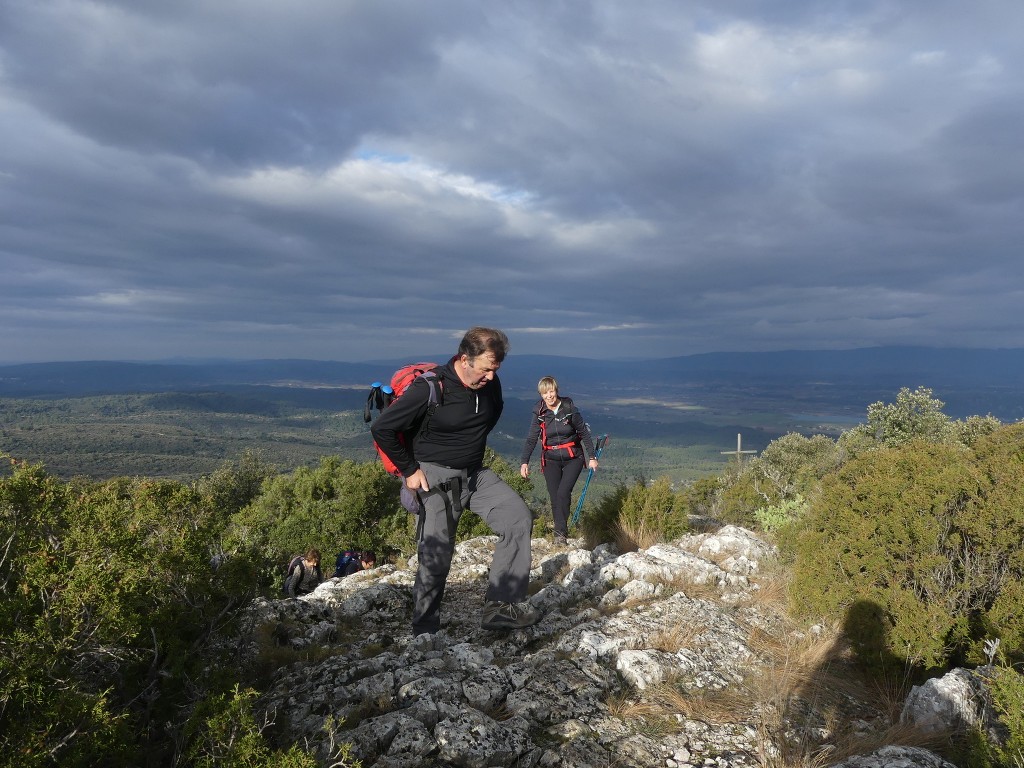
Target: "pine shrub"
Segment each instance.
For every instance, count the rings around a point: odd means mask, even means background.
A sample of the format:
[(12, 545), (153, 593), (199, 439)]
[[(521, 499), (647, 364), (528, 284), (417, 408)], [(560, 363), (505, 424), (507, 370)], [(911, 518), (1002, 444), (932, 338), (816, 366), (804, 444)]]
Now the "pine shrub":
[(781, 545), (793, 562), (792, 598), (797, 610), (806, 615), (841, 621), (862, 661), (871, 666), (909, 666), (924, 672), (982, 660), (981, 643), (987, 637), (1001, 637), (1007, 653), (1019, 655), (1022, 651), (1024, 560), (1020, 545), (1024, 531), (1024, 425), (1006, 426), (978, 439), (973, 451), (956, 442), (935, 443), (917, 439), (895, 447), (866, 451), (826, 478), (802, 522), (786, 530)]

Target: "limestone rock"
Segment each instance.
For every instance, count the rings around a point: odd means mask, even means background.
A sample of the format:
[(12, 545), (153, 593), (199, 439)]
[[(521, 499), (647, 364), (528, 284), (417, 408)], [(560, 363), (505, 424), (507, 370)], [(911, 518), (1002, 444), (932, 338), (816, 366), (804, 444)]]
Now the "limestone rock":
[[(551, 768), (620, 765), (636, 768), (754, 767), (781, 753), (783, 740), (798, 736), (826, 750), (836, 712), (815, 712), (813, 703), (769, 695), (751, 698), (754, 683), (763, 679), (763, 651), (754, 645), (756, 637), (789, 640), (775, 608), (755, 598), (761, 565), (775, 556), (774, 549), (745, 528), (710, 529), (641, 551), (620, 554), (607, 544), (588, 551), (575, 539), (565, 548), (534, 540), (530, 602), (544, 614), (536, 626), (504, 633), (481, 630), (480, 614), (495, 537), (482, 537), (458, 544), (442, 609), (442, 630), (435, 635), (411, 636), (410, 627), (415, 560), (406, 569), (387, 565), (328, 582), (299, 599), (257, 600), (250, 606), (237, 642), (240, 663), (269, 679), (260, 699), (283, 746), (297, 741), (315, 746), (327, 766), (331, 737), (324, 729), (326, 723), (344, 721), (332, 738), (351, 745), (365, 768), (412, 768), (517, 766)], [(905, 716), (921, 724), (933, 715), (943, 724), (954, 714), (966, 720), (970, 695), (961, 675), (916, 693)], [(836, 764), (848, 768), (947, 767), (947, 763), (922, 750), (888, 748)], [(873, 714), (859, 711), (845, 719), (870, 732)], [(741, 700), (723, 717), (715, 716), (716, 701)]]

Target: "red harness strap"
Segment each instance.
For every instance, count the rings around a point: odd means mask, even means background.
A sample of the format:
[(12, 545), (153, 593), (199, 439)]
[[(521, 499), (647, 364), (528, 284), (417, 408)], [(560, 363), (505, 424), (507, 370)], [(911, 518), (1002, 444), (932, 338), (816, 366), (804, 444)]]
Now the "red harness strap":
[(575, 449), (576, 442), (574, 441), (552, 446), (547, 444), (546, 423), (542, 419), (541, 424), (541, 444), (542, 446), (541, 461), (542, 472), (546, 464), (546, 460), (545, 455), (547, 451), (562, 450), (567, 450), (571, 459), (575, 457)]

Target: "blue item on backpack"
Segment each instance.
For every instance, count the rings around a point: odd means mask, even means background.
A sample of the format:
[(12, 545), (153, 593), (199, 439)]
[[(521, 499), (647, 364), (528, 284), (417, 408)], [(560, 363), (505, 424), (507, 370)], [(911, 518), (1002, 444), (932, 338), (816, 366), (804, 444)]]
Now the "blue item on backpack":
[(354, 550), (346, 550), (337, 555), (334, 577), (344, 577), (348, 566), (352, 563), (361, 560), (361, 553)]

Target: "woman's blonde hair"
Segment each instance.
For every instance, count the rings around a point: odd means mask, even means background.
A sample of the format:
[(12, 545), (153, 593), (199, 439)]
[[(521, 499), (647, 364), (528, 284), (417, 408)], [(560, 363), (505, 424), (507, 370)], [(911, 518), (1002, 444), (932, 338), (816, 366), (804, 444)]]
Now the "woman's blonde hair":
[(557, 381), (552, 376), (545, 376), (539, 380), (537, 387), (538, 393), (543, 395), (545, 392), (554, 391), (557, 393), (558, 389)]

